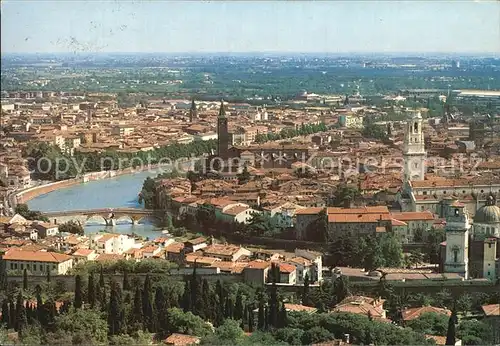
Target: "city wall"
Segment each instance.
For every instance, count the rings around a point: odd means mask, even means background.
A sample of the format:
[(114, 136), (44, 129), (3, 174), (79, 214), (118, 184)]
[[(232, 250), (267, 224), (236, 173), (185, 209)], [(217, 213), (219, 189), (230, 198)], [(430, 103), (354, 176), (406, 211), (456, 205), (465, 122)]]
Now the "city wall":
[[(422, 293), (431, 295), (436, 294), (443, 290), (449, 291), (452, 296), (458, 296), (465, 293), (474, 294), (477, 292), (494, 293), (500, 292), (500, 284), (484, 281), (453, 281), (413, 280), (415, 281), (399, 282), (391, 281), (387, 283), (392, 285), (393, 289), (396, 294), (408, 294)], [(242, 274), (218, 273), (216, 268), (197, 268), (197, 275), (201, 278), (213, 282), (220, 280), (224, 283), (236, 283), (244, 281)], [(351, 291), (355, 294), (373, 295), (377, 292), (379, 285), (378, 281), (372, 281), (368, 282), (350, 282)], [(185, 269), (173, 270), (169, 273), (150, 273), (150, 277), (168, 277), (168, 279), (176, 281), (183, 281), (185, 277), (192, 274), (192, 268), (183, 268)], [(74, 290), (75, 282), (75, 276), (71, 275), (56, 275), (51, 277), (51, 283), (62, 282), (68, 290)], [(277, 284), (280, 290), (290, 292), (301, 293), (303, 290), (303, 284), (297, 284), (293, 285), (285, 284)], [(28, 282), (30, 287), (43, 284), (47, 282), (46, 276), (39, 276), (29, 275)], [(23, 275), (10, 276), (10, 274), (7, 278), (7, 284), (21, 286), (23, 283)], [(107, 283), (113, 279), (121, 285), (123, 282), (123, 274), (103, 274)], [(147, 274), (129, 274), (130, 283), (137, 278), (143, 282)], [(309, 289), (314, 290), (320, 287), (316, 284), (311, 284)], [(87, 278), (85, 276), (82, 281), (86, 282)]]
[[(213, 273), (201, 271), (205, 268), (197, 268), (197, 276), (210, 282), (215, 282), (220, 279), (223, 283), (237, 283), (243, 281), (243, 275), (241, 274)], [(174, 270), (170, 273), (149, 273), (150, 277), (165, 277), (171, 280), (178, 281), (184, 281), (185, 277), (192, 274), (192, 268), (188, 268), (184, 269)], [(71, 275), (53, 275), (51, 278), (51, 283), (62, 282), (68, 290), (74, 290), (75, 286), (75, 276)], [(47, 276), (32, 275), (28, 275), (28, 283), (30, 287), (47, 283)], [(7, 283), (11, 285), (14, 284), (21, 286), (23, 285), (23, 275), (10, 276), (10, 274), (7, 278)], [(104, 274), (105, 280), (107, 283), (113, 279), (122, 286), (123, 280), (123, 274)], [(147, 274), (128, 274), (129, 280), (131, 283), (135, 278), (139, 278), (143, 282)], [(83, 278), (86, 283), (87, 278)]]

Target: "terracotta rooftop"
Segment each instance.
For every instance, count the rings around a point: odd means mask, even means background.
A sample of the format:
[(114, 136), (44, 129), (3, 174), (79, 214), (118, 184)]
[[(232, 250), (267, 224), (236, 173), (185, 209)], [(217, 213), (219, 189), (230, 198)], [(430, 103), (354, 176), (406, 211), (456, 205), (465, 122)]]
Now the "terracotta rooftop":
[(421, 212), (396, 212), (391, 214), (392, 217), (397, 220), (405, 222), (407, 221), (422, 220), (434, 220), (434, 215), (429, 211), (423, 211)]
[(85, 249), (81, 248), (83, 249), (77, 249), (73, 254), (73, 256), (79, 256), (86, 257), (91, 254), (94, 253), (94, 250), (89, 249)]
[(388, 214), (328, 214), (328, 222), (331, 223), (375, 223), (379, 221), (385, 221), (392, 220)]
[(202, 250), (204, 254), (211, 255), (216, 255), (231, 256), (241, 249), (241, 247), (236, 245), (235, 245), (214, 244), (208, 246)]
[(120, 260), (124, 258), (123, 255), (117, 254), (100, 254), (96, 259), (96, 261), (116, 261)]
[(403, 320), (407, 321), (415, 319), (421, 316), (422, 314), (427, 313), (432, 313), (443, 314), (449, 316), (451, 315), (451, 311), (447, 309), (440, 308), (431, 306), (422, 306), (424, 307), (419, 307), (407, 309), (402, 312), (403, 318)]
[(485, 315), (488, 316), (500, 316), (500, 304), (489, 304), (491, 305), (486, 305), (482, 306), (482, 309)]
[(18, 261), (32, 261), (37, 262), (60, 263), (65, 262), (72, 259), (72, 257), (68, 255), (53, 252), (39, 251), (29, 251), (18, 249), (9, 249), (3, 256), (3, 260)]
[(399, 220), (393, 219), (391, 220), (392, 226), (406, 226), (408, 225), (404, 222)]
[(196, 245), (198, 245), (207, 242), (207, 239), (203, 237), (200, 237), (186, 241), (187, 244)]
[(317, 309), (313, 307), (306, 306), (298, 304), (295, 304), (285, 303), (285, 309), (288, 311), (297, 311), (308, 312), (312, 313), (317, 311)]
[(249, 209), (249, 207), (247, 206), (235, 206), (228, 209), (223, 213), (226, 214), (230, 215), (235, 216)]
[(163, 341), (166, 344), (170, 345), (181, 346), (197, 344), (200, 342), (200, 338), (199, 338), (195, 336), (187, 335), (183, 334), (173, 333)]
[(295, 271), (296, 269), (297, 268), (293, 265), (285, 263), (279, 263), (279, 267), (280, 273), (285, 273), (289, 274)]
[(251, 269), (265, 269), (271, 266), (271, 263), (269, 262), (264, 261), (260, 260), (256, 260), (249, 262), (246, 268)]

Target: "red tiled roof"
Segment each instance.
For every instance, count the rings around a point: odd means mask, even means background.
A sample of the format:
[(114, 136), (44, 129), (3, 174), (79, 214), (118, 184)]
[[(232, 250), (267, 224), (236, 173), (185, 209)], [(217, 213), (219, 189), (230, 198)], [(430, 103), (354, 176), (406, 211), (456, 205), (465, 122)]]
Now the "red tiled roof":
[(312, 312), (316, 312), (317, 310), (316, 308), (302, 305), (298, 304), (295, 304), (285, 303), (285, 309), (289, 311), (297, 311)]
[(281, 273), (289, 273), (287, 274), (294, 272), (296, 269), (297, 268), (293, 265), (285, 263), (279, 263), (279, 269)]
[(72, 257), (68, 255), (53, 252), (39, 251), (35, 251), (23, 250), (14, 248), (9, 250), (4, 254), (2, 258), (3, 260), (20, 261), (49, 262), (47, 263), (60, 263), (65, 262), (72, 259)]
[(443, 314), (449, 316), (451, 315), (451, 311), (447, 309), (440, 308), (431, 306), (422, 306), (424, 307), (419, 307), (407, 309), (402, 312), (403, 318), (403, 320), (407, 321), (415, 319), (421, 316), (422, 314), (427, 313), (431, 313)]
[(96, 261), (116, 261), (120, 260), (124, 258), (123, 255), (117, 254), (100, 254), (96, 259)]
[(183, 334), (173, 333), (163, 341), (165, 343), (171, 345), (180, 346), (197, 344), (200, 342), (200, 338), (199, 338), (195, 336), (187, 335)]
[(485, 315), (488, 316), (500, 316), (500, 304), (489, 304), (491, 305), (486, 305), (482, 306), (482, 309)]
[(235, 206), (228, 209), (223, 213), (226, 214), (230, 215), (235, 216), (243, 212), (250, 208), (247, 206)]
[(269, 262), (264, 261), (260, 260), (257, 260), (249, 262), (246, 268), (251, 269), (265, 269), (271, 266), (271, 263)]
[(394, 219), (401, 221), (405, 221), (426, 220), (434, 220), (434, 216), (431, 212), (427, 211), (424, 211), (420, 212), (399, 212), (393, 213), (391, 214)]
[(206, 242), (207, 240), (207, 239), (203, 237), (200, 237), (186, 241), (186, 243), (194, 245), (198, 245)]
[(399, 220), (393, 219), (391, 220), (392, 226), (406, 226), (408, 225), (404, 222)]

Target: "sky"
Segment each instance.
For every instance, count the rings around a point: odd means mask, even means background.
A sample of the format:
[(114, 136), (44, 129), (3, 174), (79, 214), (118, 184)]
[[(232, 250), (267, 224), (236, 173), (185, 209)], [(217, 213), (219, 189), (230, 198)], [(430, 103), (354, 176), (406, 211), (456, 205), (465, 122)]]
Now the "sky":
[(444, 53), (500, 53), (500, 1), (472, 0), (426, 1), (284, 1), (222, 1), (94, 0), (2, 0), (1, 15), (1, 53), (101, 52), (159, 52), (174, 53), (221, 52), (265, 52), (366, 53), (370, 52), (401, 53), (421, 52)]

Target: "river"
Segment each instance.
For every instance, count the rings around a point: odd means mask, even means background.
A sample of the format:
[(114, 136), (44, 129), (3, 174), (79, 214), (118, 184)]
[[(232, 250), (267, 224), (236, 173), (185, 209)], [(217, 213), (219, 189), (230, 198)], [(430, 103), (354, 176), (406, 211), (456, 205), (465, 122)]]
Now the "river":
[[(155, 177), (157, 172), (151, 171), (149, 172), (141, 172), (95, 181), (84, 183), (45, 194), (28, 201), (28, 207), (32, 210), (38, 210), (44, 212), (49, 212), (74, 210), (129, 207), (142, 208), (143, 206), (138, 203), (138, 193), (142, 186), (143, 182), (148, 176)], [(134, 225), (124, 220), (119, 222), (115, 227), (107, 227), (103, 224), (92, 222), (88, 222), (85, 226), (85, 230), (87, 234), (94, 233), (103, 230), (111, 232), (128, 234), (133, 233), (152, 239), (156, 238), (161, 234), (156, 226), (148, 221)]]

